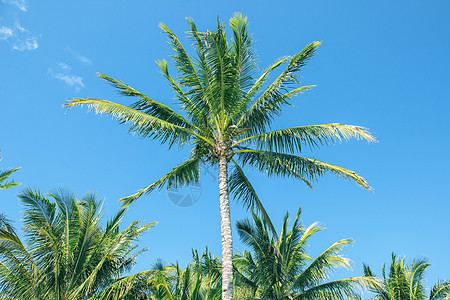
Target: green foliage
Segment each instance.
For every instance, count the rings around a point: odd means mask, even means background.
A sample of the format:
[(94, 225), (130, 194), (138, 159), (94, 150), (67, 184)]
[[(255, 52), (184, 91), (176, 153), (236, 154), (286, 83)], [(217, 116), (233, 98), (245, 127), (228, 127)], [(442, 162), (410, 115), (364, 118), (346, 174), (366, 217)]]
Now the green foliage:
[(206, 248), (206, 250), (201, 257), (195, 249), (193, 252), (194, 262), (189, 264), (183, 271), (178, 264), (172, 264), (168, 266), (159, 266), (159, 271), (156, 271), (152, 280), (153, 290), (153, 294), (152, 299), (159, 300), (180, 300), (184, 299), (189, 300), (221, 300), (221, 275), (220, 271), (221, 265), (218, 258), (213, 257)]
[[(215, 31), (199, 32), (193, 20), (188, 20), (191, 29), (188, 33), (188, 38), (193, 41), (195, 55), (191, 56), (183, 46), (176, 35), (164, 24), (160, 24), (161, 29), (168, 35), (169, 41), (175, 53), (172, 57), (178, 77), (171, 77), (166, 60), (156, 61), (162, 74), (175, 94), (180, 112), (154, 100), (126, 84), (102, 74), (98, 75), (119, 90), (119, 94), (136, 98), (137, 101), (127, 106), (100, 99), (90, 98), (83, 99), (75, 98), (69, 100), (65, 106), (70, 107), (86, 105), (99, 114), (113, 115), (122, 123), (129, 124), (131, 133), (158, 141), (169, 146), (191, 147), (191, 154), (185, 162), (181, 163), (159, 179), (131, 196), (120, 199), (124, 208), (141, 196), (166, 186), (168, 190), (199, 181), (201, 166), (220, 163), (219, 180), (221, 203), (221, 212), (224, 216), (221, 220), (223, 253), (230, 254), (232, 250), (231, 224), (228, 217), (229, 206), (228, 199), (229, 192), (248, 209), (260, 213), (274, 235), (275, 230), (255, 190), (243, 171), (245, 167), (256, 169), (271, 176), (280, 176), (299, 179), (312, 188), (312, 181), (326, 173), (331, 173), (353, 181), (370, 191), (368, 183), (354, 172), (321, 161), (300, 156), (303, 145), (318, 146), (352, 138), (360, 138), (369, 141), (375, 140), (366, 129), (358, 126), (335, 124), (304, 126), (271, 131), (272, 122), (291, 102), (294, 97), (310, 89), (312, 85), (300, 86), (300, 72), (309, 60), (316, 54), (320, 41), (311, 43), (298, 53), (278, 60), (256, 79), (257, 68), (252, 38), (248, 31), (247, 18), (237, 13), (230, 20), (232, 38), (228, 41), (223, 23), (218, 20)], [(231, 299), (232, 268), (231, 255), (224, 255), (223, 285), (223, 299)], [(266, 85), (269, 74), (283, 65), (287, 66), (271, 84)], [(227, 165), (232, 161), (234, 169), (229, 178)]]
[(289, 213), (285, 215), (280, 236), (273, 234), (264, 220), (254, 213), (252, 220), (247, 219), (237, 223), (238, 233), (242, 242), (250, 247), (251, 251), (243, 251), (234, 257), (236, 280), (236, 293), (245, 293), (245, 299), (352, 299), (358, 298), (357, 287), (366, 287), (373, 279), (365, 277), (355, 277), (330, 281), (326, 281), (337, 267), (350, 268), (350, 261), (341, 255), (342, 249), (353, 241), (346, 239), (336, 242), (314, 259), (307, 254), (306, 249), (309, 238), (315, 233), (320, 231), (324, 228), (315, 223), (307, 227), (303, 226), (300, 221), (301, 210), (299, 210), (291, 228), (289, 228)]
[[(312, 188), (312, 181), (326, 173), (331, 173), (354, 181), (365, 188), (370, 189), (366, 181), (354, 172), (323, 162), (297, 155), (303, 150), (303, 146), (316, 147), (354, 138), (359, 138), (371, 141), (376, 140), (363, 127), (339, 124), (309, 125), (270, 131), (273, 119), (280, 114), (286, 105), (290, 105), (293, 97), (311, 88), (311, 85), (299, 86), (300, 72), (317, 51), (320, 42), (311, 43), (298, 53), (278, 60), (259, 76), (255, 78), (257, 67), (254, 53), (252, 36), (248, 31), (247, 18), (236, 13), (230, 20), (232, 39), (227, 41), (224, 25), (218, 20), (216, 31), (199, 32), (193, 20), (188, 20), (190, 27), (188, 38), (193, 41), (195, 55), (191, 56), (183, 46), (176, 35), (164, 24), (160, 24), (161, 29), (168, 35), (169, 41), (175, 53), (172, 57), (178, 76), (174, 78), (170, 75), (167, 62), (163, 60), (157, 63), (175, 94), (182, 114), (154, 100), (126, 84), (102, 74), (98, 75), (118, 90), (119, 94), (139, 99), (127, 106), (103, 100), (91, 98), (82, 99), (74, 98), (68, 101), (66, 107), (88, 105), (98, 113), (112, 115), (118, 118), (119, 122), (131, 124), (130, 132), (168, 144), (181, 146), (190, 145), (193, 151), (187, 161), (180, 164), (158, 180), (135, 194), (122, 199), (123, 206), (127, 206), (142, 195), (163, 187), (174, 188), (199, 180), (201, 166), (217, 163), (221, 155), (233, 162), (234, 170), (231, 175), (229, 188), (233, 196), (241, 200), (245, 207), (261, 213), (266, 221), (270, 222), (261, 202), (243, 171), (245, 167), (257, 169), (269, 175), (284, 176), (299, 179)], [(283, 65), (287, 66), (271, 84), (266, 85), (269, 75)]]
[[(376, 295), (371, 299), (384, 300), (423, 300), (427, 299), (434, 300), (446, 300), (450, 299), (450, 281), (441, 281), (434, 285), (430, 292), (429, 296), (427, 297), (424, 274), (425, 271), (430, 265), (426, 259), (414, 259), (411, 264), (406, 264), (404, 258), (398, 258), (393, 253), (391, 261), (388, 271), (385, 264), (382, 268), (382, 278), (371, 282), (369, 290)], [(376, 278), (375, 273), (366, 265), (364, 265), (364, 273), (367, 278)]]
[(119, 225), (126, 210), (121, 209), (113, 218), (108, 221), (106, 227), (102, 229), (100, 203), (93, 193), (87, 194), (80, 200), (76, 199), (74, 195), (64, 191), (43, 195), (39, 192), (28, 189), (19, 194), (19, 198), (25, 209), (23, 215), (25, 242), (24, 244), (11, 226), (0, 226), (0, 299), (85, 299), (112, 284), (125, 272), (131, 269), (139, 252), (132, 254), (136, 247), (135, 243), (143, 233), (156, 223), (142, 225), (139, 221), (135, 221), (123, 230), (119, 230)]
[[(8, 189), (12, 187), (20, 185), (20, 183), (15, 183), (14, 180), (10, 181), (8, 181), (8, 177), (10, 176), (19, 169), (21, 168), (19, 167), (20, 168), (11, 169), (4, 171), (0, 171), (0, 189)], [(2, 159), (1, 155), (1, 151), (0, 153), (0, 163)]]

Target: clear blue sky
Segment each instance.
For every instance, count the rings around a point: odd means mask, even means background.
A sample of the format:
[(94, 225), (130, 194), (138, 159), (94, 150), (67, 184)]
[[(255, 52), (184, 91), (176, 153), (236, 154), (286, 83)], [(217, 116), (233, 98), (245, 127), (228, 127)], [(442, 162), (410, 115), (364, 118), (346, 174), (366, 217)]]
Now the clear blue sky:
[[(366, 126), (380, 141), (376, 144), (354, 141), (324, 148), (313, 153), (316, 158), (354, 170), (367, 179), (374, 189), (373, 193), (333, 176), (324, 176), (311, 191), (302, 183), (289, 180), (268, 180), (263, 174), (249, 173), (258, 192), (278, 228), (287, 209), (293, 214), (301, 204), (305, 225), (318, 220), (328, 228), (314, 238), (310, 249), (314, 255), (338, 239), (353, 238), (355, 242), (346, 253), (354, 262), (354, 270), (339, 275), (361, 275), (363, 261), (379, 272), (383, 262), (389, 262), (391, 252), (411, 258), (425, 255), (433, 265), (427, 272), (430, 285), (439, 278), (450, 278), (450, 262), (448, 258), (450, 223), (449, 170), (450, 20), (450, 1), (285, 1), (281, 4), (274, 1), (62, 1), (0, 0), (0, 146), (4, 159), (0, 164), (0, 169), (23, 166), (14, 176), (23, 186), (0, 193), (1, 209), (10, 219), (19, 220), (21, 209), (15, 194), (27, 185), (45, 192), (62, 187), (72, 188), (79, 196), (90, 190), (96, 190), (105, 201), (105, 215), (109, 216), (119, 207), (117, 200), (156, 180), (188, 155), (188, 150), (167, 149), (156, 142), (140, 139), (127, 133), (127, 128), (108, 117), (100, 117), (79, 108), (67, 112), (62, 106), (69, 97), (95, 97), (126, 103), (129, 99), (118, 97), (113, 89), (94, 74), (100, 72), (123, 81), (163, 103), (172, 104), (176, 100), (159, 72), (154, 60), (166, 58), (172, 53), (157, 23), (162, 21), (188, 45), (183, 33), (189, 29), (184, 17), (193, 17), (200, 30), (214, 29), (218, 15), (226, 23), (236, 10), (248, 16), (262, 70), (279, 57), (296, 53), (308, 43), (318, 39), (324, 43), (305, 69), (302, 82), (318, 86), (295, 100), (295, 107), (287, 109), (275, 124), (276, 128), (298, 125), (336, 122)], [(220, 238), (217, 181), (207, 174), (203, 179), (201, 199), (193, 206), (185, 208), (175, 206), (164, 191), (143, 197), (131, 207), (125, 222), (135, 219), (160, 222), (140, 243), (151, 249), (138, 261), (137, 270), (146, 269), (158, 256), (168, 262), (189, 260), (191, 246), (202, 250), (207, 244), (215, 255), (220, 255)], [(246, 212), (238, 205), (232, 205), (233, 222), (246, 217)], [(243, 249), (235, 234), (235, 249)]]

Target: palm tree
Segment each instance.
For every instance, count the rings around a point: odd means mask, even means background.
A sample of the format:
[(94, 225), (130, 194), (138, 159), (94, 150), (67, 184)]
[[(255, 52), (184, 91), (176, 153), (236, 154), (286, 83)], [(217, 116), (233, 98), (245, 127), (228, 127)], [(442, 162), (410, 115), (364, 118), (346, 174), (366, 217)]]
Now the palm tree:
[(178, 264), (172, 264), (168, 266), (160, 266), (160, 270), (153, 278), (153, 282), (154, 290), (153, 299), (158, 300), (180, 300), (184, 299), (189, 300), (221, 300), (221, 284), (220, 263), (217, 257), (215, 259), (207, 249), (200, 258), (198, 254), (197, 250), (193, 251), (194, 262), (189, 264), (183, 271)]
[(251, 251), (243, 251), (235, 256), (236, 290), (242, 288), (246, 290), (246, 296), (238, 299), (265, 299), (269, 300), (294, 299), (357, 299), (358, 295), (355, 290), (356, 287), (366, 287), (373, 279), (365, 277), (356, 277), (327, 281), (331, 273), (338, 267), (350, 268), (350, 261), (341, 255), (344, 246), (350, 244), (352, 240), (346, 239), (336, 242), (314, 259), (307, 254), (306, 248), (309, 238), (324, 228), (315, 223), (305, 228), (300, 222), (301, 209), (299, 209), (292, 227), (288, 229), (289, 223), (289, 216), (287, 212), (284, 218), (281, 232), (279, 236), (271, 232), (266, 222), (254, 213), (252, 222), (248, 219), (237, 223), (238, 233), (242, 242), (250, 247)]
[[(152, 227), (155, 223), (141, 225), (139, 221), (132, 222), (128, 227), (120, 232), (119, 225), (126, 210), (122, 209), (108, 221), (105, 228), (100, 225), (101, 217), (100, 203), (93, 193), (86, 194), (81, 200), (77, 200), (73, 194), (63, 191), (51, 194), (47, 197), (38, 192), (27, 189), (19, 194), (19, 198), (25, 207), (23, 219), (26, 242), (22, 242), (12, 227), (0, 227), (0, 299), (53, 299), (57, 300), (76, 299), (86, 299), (116, 282), (124, 271), (129, 271), (134, 264), (135, 259), (142, 251), (134, 253), (136, 247), (135, 243), (142, 233)], [(134, 276), (146, 275), (142, 273)]]
[[(7, 189), (16, 186), (20, 185), (20, 183), (16, 183), (13, 181), (7, 181), (8, 177), (13, 173), (17, 171), (20, 167), (18, 168), (11, 169), (4, 171), (0, 171), (0, 189)], [(1, 151), (0, 153), (0, 163), (2, 159), (1, 155)]]
[[(384, 300), (446, 300), (450, 299), (450, 281), (441, 281), (433, 286), (427, 298), (426, 287), (424, 283), (424, 272), (430, 265), (426, 259), (414, 259), (411, 264), (406, 264), (404, 258), (397, 258), (395, 254), (392, 254), (392, 258), (388, 273), (384, 264), (382, 268), (382, 278), (377, 281), (372, 281), (369, 290), (376, 295), (371, 299)], [(374, 272), (366, 265), (364, 265), (364, 273), (366, 277), (376, 278)]]
[[(103, 74), (98, 75), (119, 90), (120, 95), (136, 97), (137, 101), (127, 106), (96, 98), (70, 99), (65, 107), (87, 105), (98, 113), (116, 116), (120, 123), (129, 123), (131, 132), (146, 138), (155, 139), (168, 145), (189, 146), (192, 150), (188, 159), (175, 167), (155, 182), (132, 195), (121, 199), (123, 205), (127, 206), (142, 195), (163, 187), (176, 188), (199, 180), (201, 167), (208, 164), (218, 165), (220, 213), (221, 221), (223, 276), (223, 300), (232, 299), (233, 272), (232, 267), (232, 241), (229, 200), (229, 193), (240, 200), (246, 208), (260, 212), (266, 221), (270, 221), (253, 187), (243, 171), (245, 166), (264, 172), (270, 177), (274, 176), (289, 177), (301, 180), (311, 187), (311, 181), (328, 172), (354, 181), (365, 188), (370, 189), (366, 181), (354, 172), (331, 164), (297, 155), (306, 145), (312, 148), (352, 138), (361, 138), (370, 141), (375, 140), (363, 127), (339, 124), (307, 125), (271, 131), (270, 127), (274, 118), (281, 113), (283, 107), (290, 104), (290, 99), (309, 89), (312, 85), (298, 87), (299, 73), (311, 57), (315, 54), (320, 42), (313, 42), (293, 56), (280, 58), (255, 80), (256, 65), (252, 37), (248, 32), (247, 19), (236, 13), (230, 20), (232, 39), (227, 41), (224, 26), (219, 21), (215, 32), (199, 32), (194, 22), (188, 19), (190, 26), (189, 38), (193, 41), (196, 57), (192, 59), (175, 34), (161, 22), (160, 27), (166, 32), (176, 54), (172, 56), (179, 76), (174, 78), (169, 74), (167, 62), (163, 60), (156, 62), (176, 95), (181, 109), (180, 113), (164, 104), (156, 101), (126, 84)], [(270, 85), (265, 86), (269, 73), (284, 64), (288, 65)], [(229, 164), (234, 167), (229, 177)]]
[(172, 300), (221, 300), (221, 283), (220, 264), (219, 259), (212, 256), (207, 248), (203, 255), (199, 256), (197, 250), (193, 251), (194, 262), (188, 264), (185, 269), (181, 268), (178, 263), (174, 264), (166, 265), (160, 260), (155, 263), (150, 270), (145, 273), (127, 277), (117, 281), (112, 285), (102, 291), (88, 300), (133, 299)]

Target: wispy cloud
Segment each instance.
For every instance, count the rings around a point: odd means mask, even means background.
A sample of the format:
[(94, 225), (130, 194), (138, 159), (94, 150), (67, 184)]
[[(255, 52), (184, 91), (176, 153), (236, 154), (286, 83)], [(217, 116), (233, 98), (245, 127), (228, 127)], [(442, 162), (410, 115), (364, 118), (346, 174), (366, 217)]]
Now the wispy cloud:
[(20, 51), (30, 50), (34, 50), (38, 48), (38, 36), (32, 33), (20, 25), (17, 21), (13, 27), (8, 27), (4, 26), (0, 27), (0, 40), (6, 41), (11, 44), (12, 49)]
[(92, 63), (91, 59), (88, 58), (88, 57), (81, 55), (77, 52), (71, 48), (70, 47), (66, 47), (67, 51), (71, 54), (78, 60), (82, 63), (87, 65), (91, 65)]
[(27, 8), (25, 0), (2, 0), (3, 3), (12, 5), (25, 12), (27, 11)]
[(76, 91), (79, 91), (80, 89), (85, 87), (82, 77), (70, 73), (71, 67), (65, 63), (59, 63), (56, 68), (56, 71), (49, 67), (49, 73), (53, 78), (58, 79), (64, 82), (71, 87), (75, 88)]
[(0, 27), (0, 40), (6, 40), (12, 36), (13, 34), (13, 32), (11, 28), (6, 27), (2, 26), (4, 27)]

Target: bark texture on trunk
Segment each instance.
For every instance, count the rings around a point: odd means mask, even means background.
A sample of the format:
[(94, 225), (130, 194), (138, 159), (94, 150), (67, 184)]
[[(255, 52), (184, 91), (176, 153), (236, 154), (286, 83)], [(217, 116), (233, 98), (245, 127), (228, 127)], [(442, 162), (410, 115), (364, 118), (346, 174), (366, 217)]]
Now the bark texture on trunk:
[(226, 156), (221, 156), (219, 159), (219, 192), (220, 206), (221, 226), (222, 248), (222, 300), (231, 300), (233, 297), (233, 274), (232, 255), (233, 255), (231, 226), (228, 181), (228, 173), (227, 166), (228, 162)]

